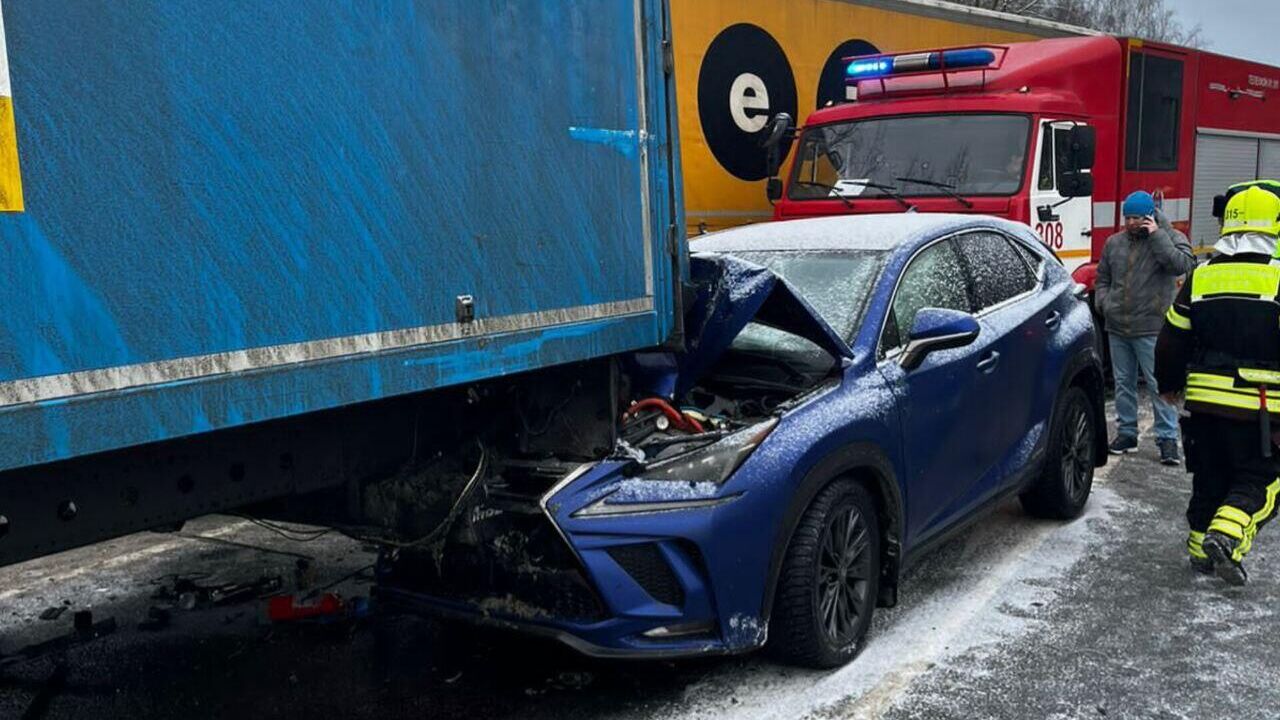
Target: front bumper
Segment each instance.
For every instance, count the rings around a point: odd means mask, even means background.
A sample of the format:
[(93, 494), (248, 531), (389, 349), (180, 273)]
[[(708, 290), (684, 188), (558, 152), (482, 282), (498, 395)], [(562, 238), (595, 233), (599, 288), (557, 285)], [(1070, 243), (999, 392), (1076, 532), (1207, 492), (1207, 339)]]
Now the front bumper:
[(453, 602), (436, 597), (386, 586), (378, 586), (374, 592), (379, 608), (402, 612), (412, 612), (475, 625), (512, 631), (557, 641), (587, 656), (612, 659), (663, 659), (744, 652), (753, 648), (728, 649), (723, 643), (706, 640), (667, 641), (648, 644), (618, 643), (617, 638), (628, 636), (629, 630), (622, 622), (606, 622), (593, 626), (581, 626), (560, 621), (523, 618), (480, 610), (473, 604)]
[[(741, 495), (723, 495), (723, 488), (685, 486), (677, 491), (651, 481), (623, 480), (617, 463), (603, 463), (578, 469), (536, 498), (486, 497), (458, 523), (441, 553), (386, 552), (379, 562), (376, 594), (382, 606), (519, 631), (557, 640), (585, 654), (598, 657), (661, 658), (742, 652), (760, 647), (765, 639), (759, 590), (753, 582), (742, 583), (721, 571), (726, 565), (741, 566), (744, 557), (724, 558), (725, 543), (717, 541), (717, 526), (737, 525)], [(603, 503), (613, 510), (599, 515)], [(521, 551), (513, 555), (508, 551), (517, 544)]]

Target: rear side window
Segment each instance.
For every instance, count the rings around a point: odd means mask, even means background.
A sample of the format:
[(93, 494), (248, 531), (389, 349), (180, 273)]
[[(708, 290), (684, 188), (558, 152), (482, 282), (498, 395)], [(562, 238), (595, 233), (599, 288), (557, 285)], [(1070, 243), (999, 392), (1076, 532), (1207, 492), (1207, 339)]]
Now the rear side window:
[(1126, 137), (1126, 169), (1133, 171), (1168, 171), (1177, 169), (1183, 81), (1183, 64), (1182, 60), (1135, 52), (1130, 55)]
[(1043, 263), (1043, 257), (1024, 243), (1011, 239), (1011, 243), (1032, 269), (1034, 275), (1038, 275)]
[(965, 273), (954, 244), (950, 241), (941, 241), (927, 248), (913, 258), (901, 277), (888, 320), (885, 327), (881, 345), (882, 354), (905, 344), (916, 314), (923, 308), (940, 308), (968, 312), (970, 303)]
[(973, 285), (973, 312), (980, 312), (1032, 290), (1037, 279), (1023, 256), (1004, 235), (993, 232), (979, 232), (967, 234), (958, 238), (960, 252), (969, 269)]

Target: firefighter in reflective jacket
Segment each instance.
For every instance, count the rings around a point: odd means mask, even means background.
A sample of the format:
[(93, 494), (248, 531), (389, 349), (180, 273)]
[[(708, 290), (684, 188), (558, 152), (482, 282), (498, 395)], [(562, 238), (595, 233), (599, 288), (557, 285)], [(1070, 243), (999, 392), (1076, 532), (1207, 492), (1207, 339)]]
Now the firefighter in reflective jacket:
[(1280, 264), (1272, 261), (1280, 231), (1280, 196), (1254, 186), (1232, 195), (1224, 211), (1222, 237), (1215, 246), (1216, 256), (1192, 272), (1168, 312), (1157, 342), (1155, 370), (1157, 385), (1171, 402), (1185, 392), (1184, 445), (1187, 467), (1193, 474), (1193, 490), (1187, 513), (1190, 530), (1188, 548), (1194, 568), (1239, 586), (1248, 580), (1243, 564), (1258, 531), (1274, 515), (1280, 484), (1280, 454), (1272, 429), (1280, 430)]

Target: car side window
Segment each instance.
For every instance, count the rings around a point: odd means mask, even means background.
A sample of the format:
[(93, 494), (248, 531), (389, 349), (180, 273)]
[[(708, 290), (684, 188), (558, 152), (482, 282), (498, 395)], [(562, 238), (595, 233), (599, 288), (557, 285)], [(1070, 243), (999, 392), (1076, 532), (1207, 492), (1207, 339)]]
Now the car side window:
[(977, 313), (1032, 290), (1035, 285), (1036, 277), (1020, 252), (1014, 248), (1009, 240), (1001, 234), (993, 232), (977, 232), (961, 236), (958, 240), (960, 251), (970, 272), (974, 291), (974, 303), (971, 311)]
[(881, 354), (905, 345), (916, 314), (923, 308), (940, 308), (968, 312), (970, 303), (966, 277), (953, 241), (944, 240), (925, 249), (913, 258), (901, 277), (881, 342)]

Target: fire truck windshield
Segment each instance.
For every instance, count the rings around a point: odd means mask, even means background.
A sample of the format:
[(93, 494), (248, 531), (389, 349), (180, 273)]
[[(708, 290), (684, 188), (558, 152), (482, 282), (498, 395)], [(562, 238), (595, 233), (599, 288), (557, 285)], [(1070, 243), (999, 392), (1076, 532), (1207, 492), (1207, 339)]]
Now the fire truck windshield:
[(795, 200), (892, 196), (887, 187), (900, 189), (897, 194), (907, 196), (1009, 196), (1020, 190), (1025, 170), (1030, 118), (1019, 115), (961, 115), (895, 116), (813, 126), (804, 131), (789, 188), (789, 198)]

